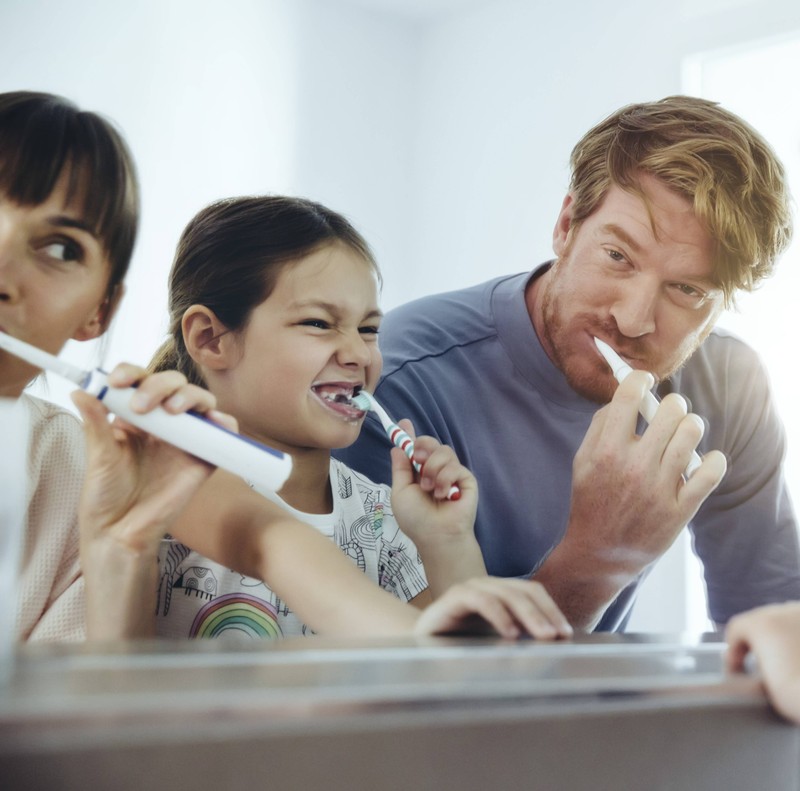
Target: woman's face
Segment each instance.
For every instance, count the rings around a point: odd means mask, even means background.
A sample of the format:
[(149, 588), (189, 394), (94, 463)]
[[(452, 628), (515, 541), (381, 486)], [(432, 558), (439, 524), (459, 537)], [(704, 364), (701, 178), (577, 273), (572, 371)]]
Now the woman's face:
[[(87, 340), (100, 336), (108, 322), (109, 306), (106, 297), (111, 267), (102, 243), (82, 215), (80, 202), (66, 200), (66, 179), (63, 174), (50, 196), (41, 204), (34, 206), (21, 206), (0, 194), (0, 330), (56, 355), (68, 339)], [(0, 395), (16, 398), (38, 370), (0, 349)]]

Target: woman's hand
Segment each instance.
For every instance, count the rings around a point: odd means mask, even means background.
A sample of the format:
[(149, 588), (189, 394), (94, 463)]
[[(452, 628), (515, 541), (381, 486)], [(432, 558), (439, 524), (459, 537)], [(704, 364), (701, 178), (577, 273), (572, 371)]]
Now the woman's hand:
[[(81, 534), (81, 560), (87, 587), (87, 624), (89, 636), (97, 638), (142, 636), (152, 633), (156, 590), (157, 557), (160, 542), (173, 520), (212, 471), (214, 467), (138, 429), (118, 418), (109, 423), (107, 410), (102, 402), (82, 391), (76, 391), (72, 397), (84, 420), (87, 449), (87, 470), (79, 511)], [(109, 374), (109, 385), (116, 387), (138, 386), (131, 403), (133, 410), (143, 414), (159, 406), (172, 414), (193, 410), (202, 413), (231, 430), (236, 430), (236, 420), (214, 410), (216, 402), (212, 394), (187, 382), (182, 374), (172, 371), (148, 375), (145, 370), (131, 365), (121, 364)]]

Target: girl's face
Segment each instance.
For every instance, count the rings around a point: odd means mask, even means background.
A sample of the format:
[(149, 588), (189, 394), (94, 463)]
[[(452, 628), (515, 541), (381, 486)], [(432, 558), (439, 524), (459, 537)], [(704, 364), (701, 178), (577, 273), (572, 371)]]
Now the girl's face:
[[(98, 336), (104, 330), (107, 307), (105, 299), (110, 272), (110, 265), (102, 244), (84, 220), (78, 207), (66, 203), (66, 178), (62, 177), (46, 201), (34, 207), (21, 206), (0, 195), (0, 330), (56, 355), (68, 339), (86, 340)], [(0, 395), (16, 397), (39, 371), (0, 349)]]
[(242, 432), (285, 451), (340, 448), (355, 442), (365, 414), (344, 402), (362, 387), (372, 391), (377, 383), (382, 366), (378, 343), (378, 331), (382, 314), (378, 307), (376, 275), (371, 265), (345, 245), (335, 243), (284, 267), (270, 296), (253, 311), (245, 329), (239, 334), (235, 363), (226, 370), (217, 392), (220, 408), (236, 416)]

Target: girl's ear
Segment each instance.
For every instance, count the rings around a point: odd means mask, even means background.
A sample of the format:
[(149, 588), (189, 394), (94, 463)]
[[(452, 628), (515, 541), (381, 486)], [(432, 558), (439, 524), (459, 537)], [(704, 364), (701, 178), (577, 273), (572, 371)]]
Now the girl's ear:
[(97, 338), (107, 330), (118, 308), (124, 292), (124, 284), (117, 284), (112, 291), (97, 308), (94, 314), (73, 334), (72, 338), (81, 341)]
[(567, 248), (569, 238), (569, 233), (572, 226), (573, 206), (574, 200), (571, 194), (567, 194), (563, 201), (561, 209), (557, 219), (553, 234), (553, 249), (557, 257), (562, 256)]
[(193, 305), (185, 311), (181, 324), (184, 341), (187, 351), (197, 365), (212, 370), (225, 370), (231, 363), (235, 345), (235, 335), (220, 321), (212, 310), (202, 305)]

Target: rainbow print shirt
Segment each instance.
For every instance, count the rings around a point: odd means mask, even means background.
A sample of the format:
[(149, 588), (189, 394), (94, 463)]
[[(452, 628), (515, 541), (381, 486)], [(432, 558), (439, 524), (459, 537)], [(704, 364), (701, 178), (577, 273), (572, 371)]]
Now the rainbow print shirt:
[[(251, 639), (306, 635), (313, 633), (264, 582), (242, 575), (203, 556), (171, 538), (164, 538), (159, 553), (159, 579), (156, 629), (158, 636), (174, 638), (217, 637)], [(287, 507), (295, 517), (310, 524), (336, 542), (345, 554), (372, 580), (404, 601), (412, 599), (428, 586), (416, 546), (399, 528), (392, 512), (389, 487), (375, 483), (332, 458), (330, 472), (334, 502), (332, 514), (312, 516)]]

